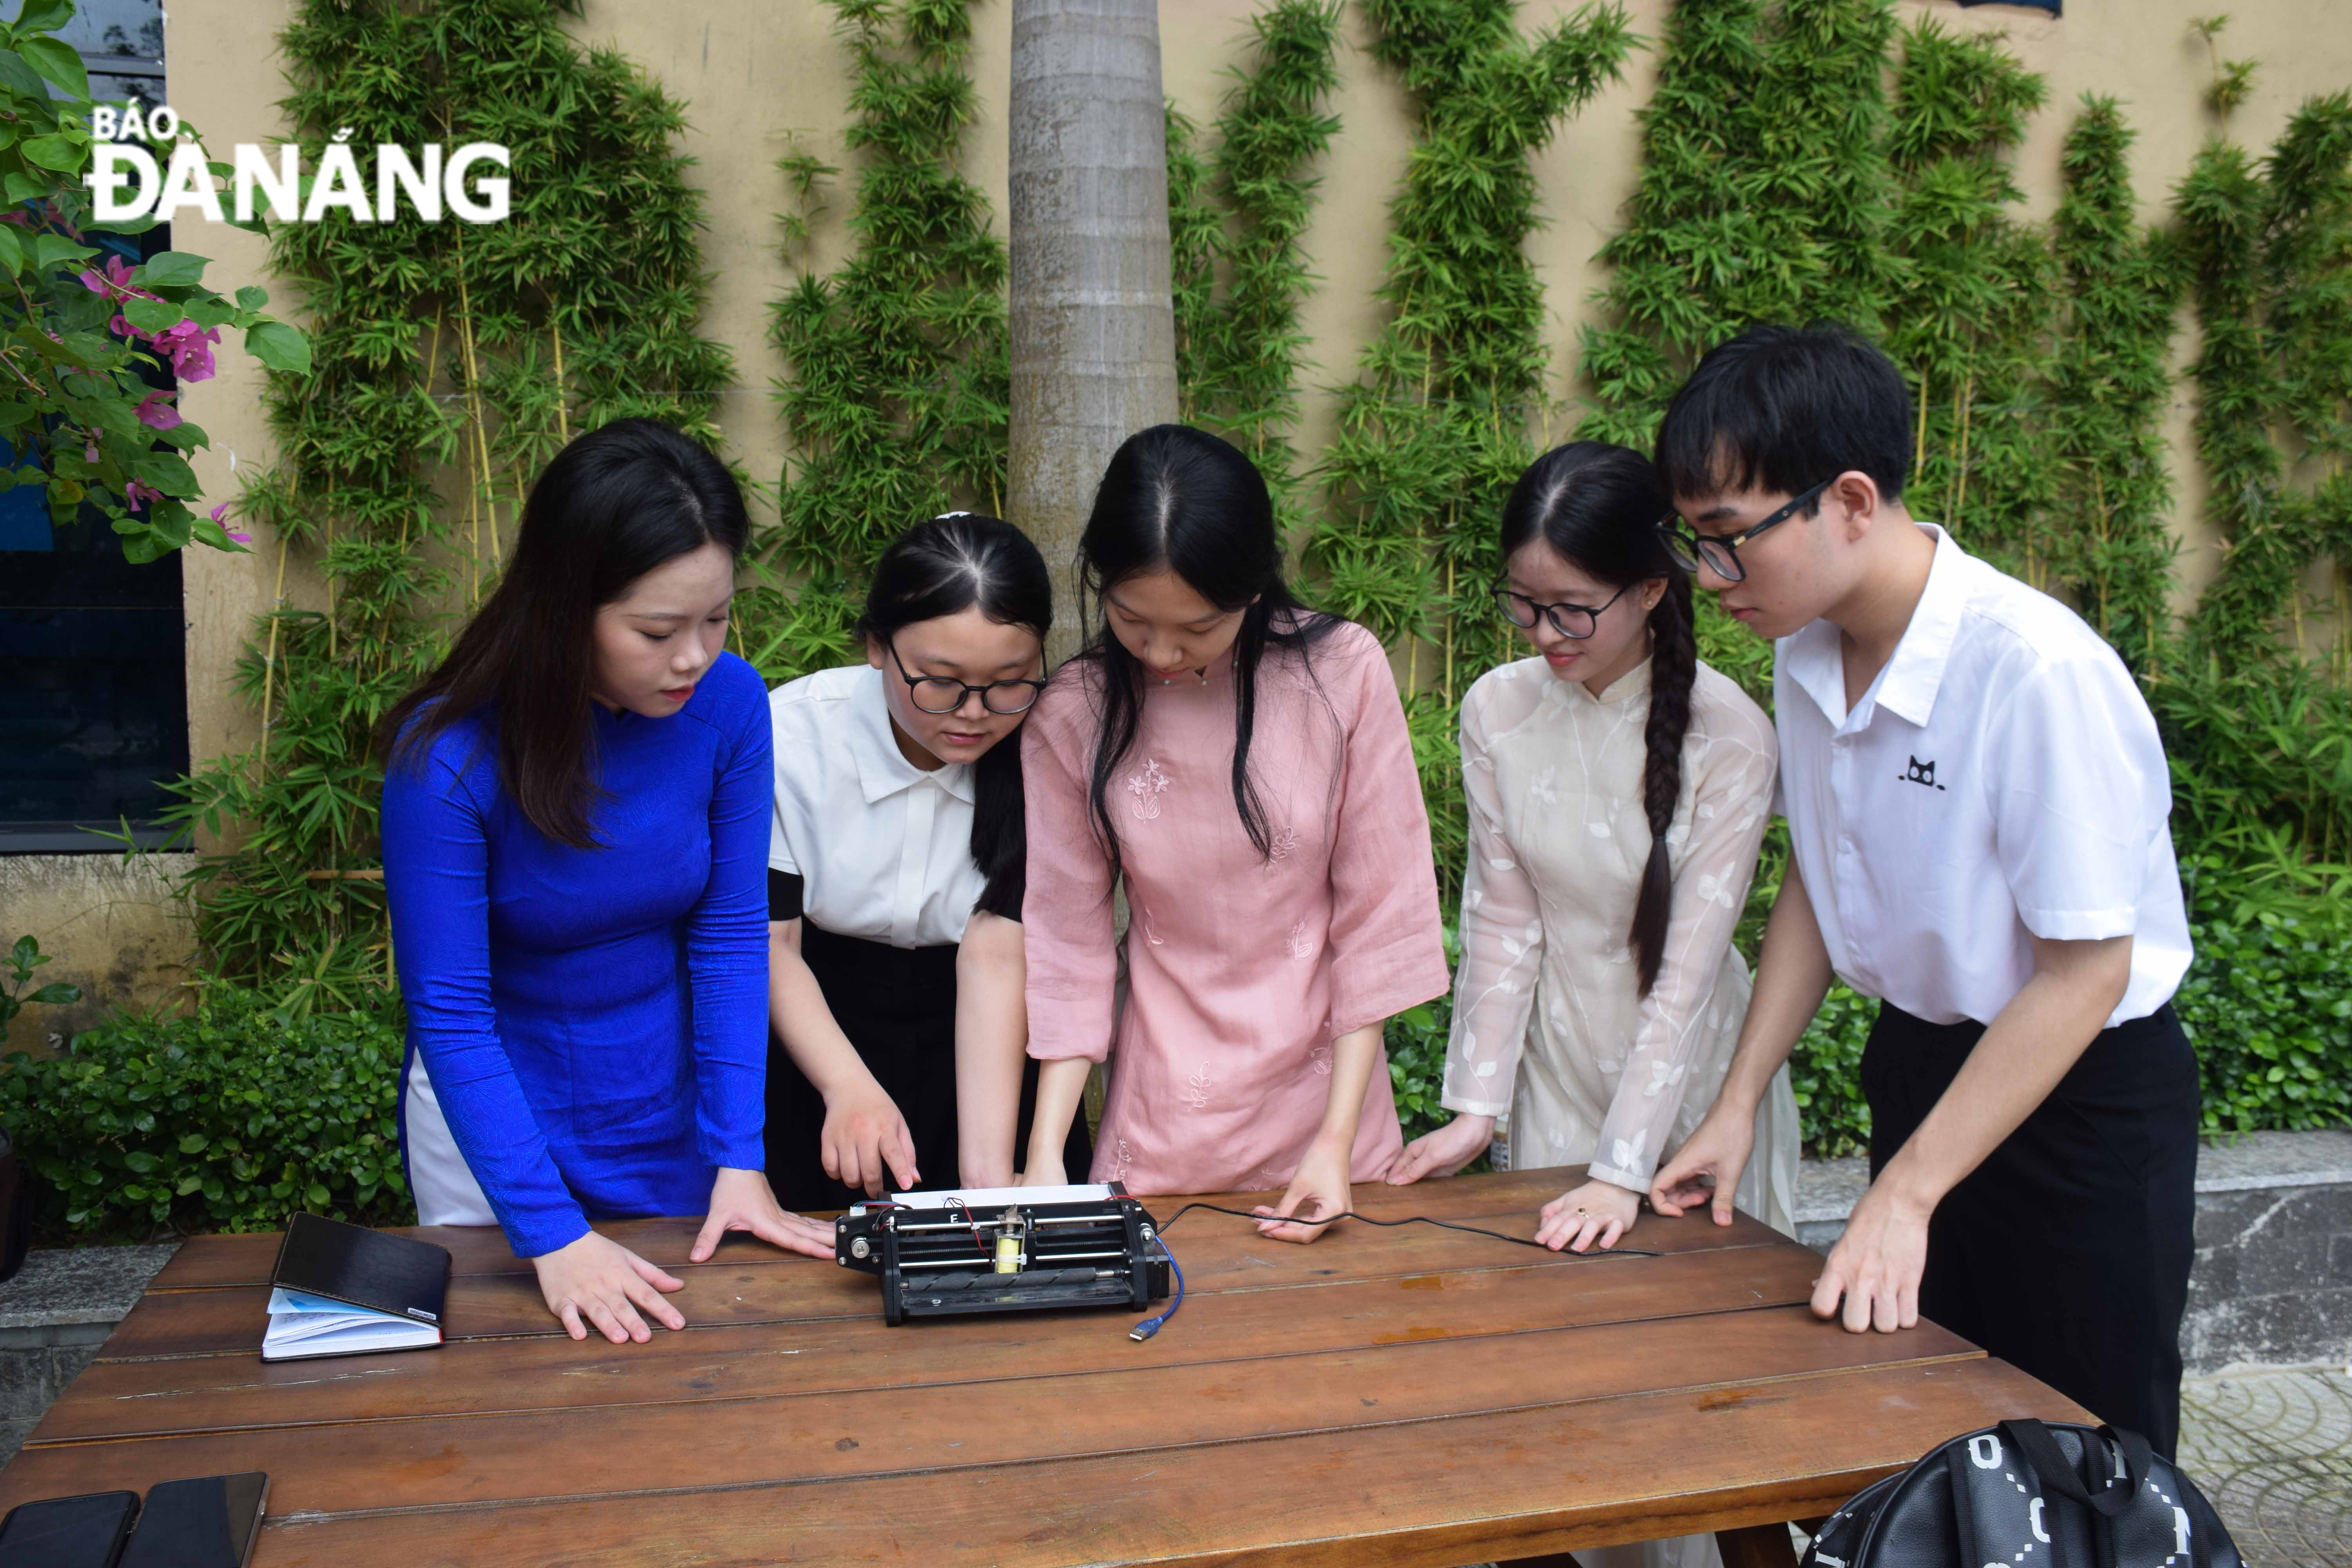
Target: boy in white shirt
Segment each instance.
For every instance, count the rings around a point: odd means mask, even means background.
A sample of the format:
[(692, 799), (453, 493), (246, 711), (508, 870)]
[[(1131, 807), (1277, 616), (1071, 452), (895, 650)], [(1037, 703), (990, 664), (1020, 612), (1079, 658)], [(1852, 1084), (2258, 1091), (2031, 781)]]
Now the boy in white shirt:
[(1914, 431), (1904, 379), (1876, 347), (1840, 326), (1758, 328), (1708, 353), (1672, 403), (1659, 437), (1657, 466), (1676, 513), (1661, 525), (1697, 584), (1758, 635), (1776, 639), (1775, 717), (1793, 857), (1767, 927), (1751, 1006), (1721, 1096), (1689, 1142), (1657, 1170), (1651, 1198), (1666, 1215), (1710, 1203), (1720, 1224), (1748, 1153), (1756, 1101), (1819, 1007), (1832, 974), (1882, 1003), (1861, 1069), (1873, 1117), (1872, 1183), (1823, 1268), (1812, 1308), (1858, 1332), (1935, 1319), (2169, 1454), (2175, 1449), (2200, 1102), (2197, 1061), (2169, 1003), (2191, 953), (2168, 826), (2168, 773), (2151, 713), (2122, 661), (2073, 611), (1974, 558), (1902, 505)]

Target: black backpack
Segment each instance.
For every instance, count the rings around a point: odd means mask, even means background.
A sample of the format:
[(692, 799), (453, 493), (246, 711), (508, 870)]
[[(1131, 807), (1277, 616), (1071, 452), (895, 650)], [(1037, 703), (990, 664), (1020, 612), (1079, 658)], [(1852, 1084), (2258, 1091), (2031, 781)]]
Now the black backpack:
[(2240, 1554), (2208, 1501), (2169, 1461), (2153, 1456), (2145, 1438), (2110, 1427), (2014, 1420), (1948, 1441), (1906, 1470), (1864, 1489), (1825, 1522), (1805, 1554), (1801, 1568), (2241, 1568)]

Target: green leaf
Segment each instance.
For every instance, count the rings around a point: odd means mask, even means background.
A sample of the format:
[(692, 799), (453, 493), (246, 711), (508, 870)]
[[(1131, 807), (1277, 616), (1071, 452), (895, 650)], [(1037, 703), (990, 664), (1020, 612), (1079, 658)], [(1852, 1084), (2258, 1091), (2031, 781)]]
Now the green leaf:
[(5, 86), (18, 96), (46, 104), (49, 98), (47, 83), (22, 55), (13, 50), (0, 50), (0, 86)]
[(62, 235), (44, 232), (34, 236), (34, 254), (36, 269), (45, 272), (83, 262), (99, 254), (94, 248), (78, 244)]
[(25, 261), (25, 255), (16, 226), (9, 224), (0, 224), (0, 268), (11, 274), (22, 270)]
[(83, 994), (78, 986), (65, 983), (51, 983), (33, 993), (28, 1000), (34, 1003), (47, 1005), (64, 1005), (79, 1002)]
[(17, 47), (19, 54), (46, 79), (63, 89), (77, 101), (87, 101), (90, 96), (87, 72), (75, 47), (54, 37), (22, 37)]
[(69, 133), (52, 133), (28, 139), (21, 143), (17, 150), (28, 163), (67, 174), (78, 172), (84, 162), (86, 142)]
[(58, 345), (72, 361), (92, 370), (105, 370), (118, 362), (124, 352), (119, 341), (98, 332), (77, 331), (61, 333)]
[(238, 307), (250, 310), (257, 310), (265, 306), (268, 300), (268, 291), (260, 287), (248, 285), (238, 289), (236, 298)]
[[(12, 205), (43, 197), (51, 188), (49, 183), (39, 180), (21, 170), (11, 170), (0, 178), (0, 192)], [(0, 63), (11, 58), (0, 52)]]
[(208, 262), (206, 258), (184, 252), (166, 251), (150, 258), (132, 272), (132, 281), (158, 289), (192, 286), (198, 283)]
[(12, 25), (18, 37), (54, 32), (71, 19), (74, 10), (71, 0), (26, 0), (23, 10)]
[(331, 1200), (331, 1195), (328, 1188), (322, 1184), (314, 1181), (308, 1185), (304, 1194), (311, 1205), (317, 1208), (323, 1208), (329, 1205)]
[[(152, 503), (139, 515), (114, 519), (112, 527), (122, 538), (122, 548), (126, 558), (138, 564), (154, 561), (181, 548), (187, 541), (186, 511), (182, 508), (180, 525), (176, 530), (166, 521), (142, 521), (155, 518), (161, 503)], [(136, 1101), (149, 1098), (145, 1091), (136, 1091), (127, 1097)]]
[(123, 1155), (123, 1163), (129, 1169), (142, 1175), (151, 1173), (156, 1168), (158, 1162), (153, 1154), (142, 1150), (133, 1150)]
[(299, 374), (308, 373), (310, 365), (310, 348), (306, 337), (298, 330), (283, 322), (270, 321), (258, 323), (247, 331), (245, 341), (246, 351), (269, 369)]
[(150, 333), (160, 333), (176, 326), (185, 316), (181, 306), (172, 301), (132, 299), (123, 302), (122, 313), (131, 325)]
[(200, 486), (188, 463), (175, 453), (168, 451), (150, 451), (141, 454), (131, 464), (132, 472), (141, 480), (173, 496), (185, 496), (197, 493)]

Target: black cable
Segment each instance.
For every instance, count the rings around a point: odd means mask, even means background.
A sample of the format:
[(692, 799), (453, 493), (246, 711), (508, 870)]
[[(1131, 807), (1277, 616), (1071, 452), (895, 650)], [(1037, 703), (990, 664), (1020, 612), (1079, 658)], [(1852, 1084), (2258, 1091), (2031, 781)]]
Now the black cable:
[[(1351, 1211), (1313, 1219), (1294, 1217), (1279, 1221), (1285, 1223), (1323, 1226), (1349, 1218), (1377, 1226), (1396, 1227), (1417, 1223), (1481, 1236), (1545, 1251), (1549, 1255), (1595, 1258), (1612, 1256), (1654, 1258), (1663, 1256), (1652, 1250), (1618, 1247), (1586, 1253), (1558, 1253), (1541, 1242), (1424, 1215), (1414, 1215), (1391, 1220), (1372, 1218)], [(1197, 1201), (1185, 1204), (1159, 1226), (1162, 1233), (1184, 1215), (1194, 1209), (1203, 1209), (1258, 1222), (1275, 1217)]]

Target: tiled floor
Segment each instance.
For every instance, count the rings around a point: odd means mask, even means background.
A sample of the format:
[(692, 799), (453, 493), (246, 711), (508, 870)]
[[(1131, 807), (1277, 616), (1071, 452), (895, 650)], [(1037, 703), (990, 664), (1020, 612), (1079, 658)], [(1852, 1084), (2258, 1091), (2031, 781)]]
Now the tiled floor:
[(2270, 1372), (2192, 1379), (2184, 1384), (2180, 1462), (2221, 1512), (2249, 1568), (2352, 1568), (2352, 1376), (2338, 1371)]

